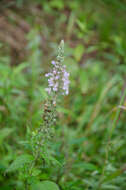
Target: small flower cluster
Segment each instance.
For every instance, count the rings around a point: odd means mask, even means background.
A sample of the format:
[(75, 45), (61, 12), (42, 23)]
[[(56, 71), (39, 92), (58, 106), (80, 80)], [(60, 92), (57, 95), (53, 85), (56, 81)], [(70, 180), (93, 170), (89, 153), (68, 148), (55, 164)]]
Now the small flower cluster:
[(47, 77), (49, 77), (48, 82), (48, 88), (46, 88), (46, 91), (49, 93), (47, 94), (55, 93), (53, 94), (60, 93), (64, 95), (68, 95), (69, 93), (69, 74), (66, 70), (66, 66), (62, 64), (63, 58), (62, 56), (61, 58), (63, 46), (63, 42), (62, 40), (60, 47), (61, 45), (60, 49), (59, 54), (57, 57), (57, 61), (52, 61), (53, 68), (52, 71), (44, 75)]
[(46, 88), (46, 91), (50, 94), (53, 90), (53, 92), (57, 92), (61, 91), (62, 88), (62, 94), (64, 94), (68, 95), (69, 91), (69, 74), (66, 70), (66, 67), (59, 64), (59, 62), (52, 61), (53, 67), (54, 65), (52, 72), (50, 73), (48, 73), (44, 76), (49, 77), (48, 82), (48, 88)]

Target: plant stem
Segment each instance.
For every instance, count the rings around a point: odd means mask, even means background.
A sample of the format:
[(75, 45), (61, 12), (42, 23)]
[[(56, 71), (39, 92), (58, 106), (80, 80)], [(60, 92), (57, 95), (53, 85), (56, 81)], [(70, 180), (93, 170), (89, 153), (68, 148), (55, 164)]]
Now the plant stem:
[[(108, 138), (107, 145), (106, 143), (106, 147), (105, 150), (106, 148), (106, 153), (104, 165), (103, 167), (101, 176), (100, 181), (98, 187), (99, 189), (101, 187), (103, 180), (103, 178), (105, 171), (106, 164), (109, 157), (109, 149), (110, 143), (114, 130), (116, 127), (119, 117), (121, 109), (121, 107), (118, 107), (118, 108), (116, 112), (115, 118), (112, 125)], [(126, 95), (126, 89), (125, 87), (124, 92), (121, 98), (119, 106), (122, 106), (124, 102)]]
[[(109, 137), (109, 141), (111, 139), (114, 129), (116, 128), (116, 124), (117, 124), (120, 113), (121, 108), (118, 108), (116, 112), (115, 118), (113, 122), (112, 126)], [(120, 102), (120, 106), (122, 106), (124, 102), (126, 95), (126, 89), (125, 87), (124, 92), (121, 98)]]

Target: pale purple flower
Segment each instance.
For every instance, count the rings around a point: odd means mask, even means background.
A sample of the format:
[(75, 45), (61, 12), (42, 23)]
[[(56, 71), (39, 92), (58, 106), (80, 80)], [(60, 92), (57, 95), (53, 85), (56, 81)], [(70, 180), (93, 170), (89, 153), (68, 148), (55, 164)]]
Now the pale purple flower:
[[(62, 64), (63, 59), (64, 58), (60, 55), (57, 56), (57, 61), (52, 61), (51, 63), (53, 66), (52, 71), (44, 75), (47, 77), (48, 77), (48, 88), (46, 88), (46, 92), (47, 90), (48, 94), (53, 94), (53, 92), (56, 96), (57, 93), (65, 95), (68, 95), (69, 93), (69, 82), (70, 84), (69, 78), (69, 74), (66, 70), (66, 66)], [(61, 56), (61, 61), (60, 59)], [(61, 49), (60, 50), (61, 52)], [(62, 52), (61, 53), (62, 55)]]
[(50, 62), (54, 65), (57, 63), (54, 61)]
[(47, 88), (45, 89), (48, 93), (49, 95), (51, 92), (51, 88)]

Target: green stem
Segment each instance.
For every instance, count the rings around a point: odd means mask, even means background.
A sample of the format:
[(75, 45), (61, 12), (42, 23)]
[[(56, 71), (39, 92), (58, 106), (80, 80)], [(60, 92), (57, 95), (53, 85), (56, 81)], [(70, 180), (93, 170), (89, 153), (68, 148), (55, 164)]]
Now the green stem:
[[(106, 156), (104, 164), (102, 171), (101, 177), (99, 183), (98, 188), (102, 188), (101, 187), (102, 184), (105, 171), (106, 164), (109, 156), (109, 151), (110, 141), (112, 137), (114, 129), (115, 129), (119, 118), (121, 108), (118, 108), (116, 112), (115, 118), (112, 125), (108, 138), (108, 141), (106, 147), (106, 154), (105, 158)], [(124, 92), (121, 98), (120, 103), (119, 105), (122, 106), (124, 102), (126, 95), (126, 89), (124, 89)]]
[[(115, 118), (113, 122), (112, 126), (109, 137), (109, 141), (111, 139), (114, 129), (116, 128), (116, 124), (117, 124), (120, 113), (121, 108), (118, 108), (116, 112)], [(122, 106), (124, 102), (126, 95), (126, 89), (125, 89), (120, 101), (120, 106)]]

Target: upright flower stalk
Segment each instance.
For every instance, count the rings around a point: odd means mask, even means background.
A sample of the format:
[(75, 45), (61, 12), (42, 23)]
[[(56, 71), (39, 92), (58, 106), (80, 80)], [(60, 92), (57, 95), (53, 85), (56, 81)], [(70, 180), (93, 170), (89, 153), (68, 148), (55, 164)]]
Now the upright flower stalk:
[(43, 121), (42, 124), (37, 131), (32, 134), (32, 144), (34, 148), (34, 153), (35, 153), (43, 155), (46, 153), (49, 145), (50, 140), (54, 133), (54, 127), (56, 120), (57, 114), (56, 107), (58, 100), (61, 95), (68, 95), (69, 93), (69, 82), (70, 84), (69, 78), (69, 74), (66, 70), (66, 66), (64, 64), (63, 66), (64, 56), (64, 41), (62, 40), (58, 48), (58, 55), (56, 59), (56, 61), (52, 61), (51, 63), (52, 67), (50, 72), (45, 74), (45, 76), (48, 80), (48, 87), (45, 89), (48, 94), (48, 97), (44, 105), (43, 113), (42, 117)]

